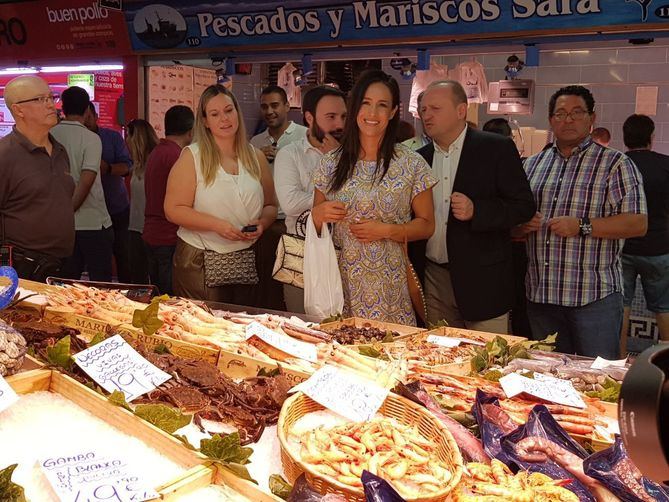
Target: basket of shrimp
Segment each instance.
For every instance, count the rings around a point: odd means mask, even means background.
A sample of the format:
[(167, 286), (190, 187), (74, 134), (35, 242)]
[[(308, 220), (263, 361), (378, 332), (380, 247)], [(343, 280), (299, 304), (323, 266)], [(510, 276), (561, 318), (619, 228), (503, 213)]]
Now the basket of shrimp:
[(389, 395), (374, 418), (366, 422), (352, 422), (328, 410), (301, 392), (284, 402), (279, 418), (278, 429), (282, 464), (288, 480), (293, 483), (303, 472), (310, 484), (322, 494), (332, 493), (341, 495), (348, 501), (365, 502), (361, 479), (362, 473), (366, 470), (388, 481), (405, 500), (420, 502), (445, 502), (459, 482), (462, 474), (463, 464), (461, 453), (453, 437), (443, 424), (423, 408), (399, 396)]

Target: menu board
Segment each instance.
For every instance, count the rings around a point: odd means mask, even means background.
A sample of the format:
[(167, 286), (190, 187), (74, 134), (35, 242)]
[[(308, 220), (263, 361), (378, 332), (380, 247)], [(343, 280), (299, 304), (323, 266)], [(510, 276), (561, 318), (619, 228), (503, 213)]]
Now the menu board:
[(148, 81), (148, 119), (154, 128), (159, 137), (164, 137), (164, 117), (167, 110), (176, 105), (185, 105), (195, 110), (202, 94), (206, 88), (217, 81), (216, 72), (212, 70), (181, 65), (173, 66), (153, 66), (149, 68)]
[(164, 116), (168, 109), (176, 105), (184, 105), (194, 109), (193, 76), (194, 67), (176, 65), (174, 66), (153, 66), (149, 68), (148, 83), (148, 119), (159, 137), (165, 137), (164, 124)]

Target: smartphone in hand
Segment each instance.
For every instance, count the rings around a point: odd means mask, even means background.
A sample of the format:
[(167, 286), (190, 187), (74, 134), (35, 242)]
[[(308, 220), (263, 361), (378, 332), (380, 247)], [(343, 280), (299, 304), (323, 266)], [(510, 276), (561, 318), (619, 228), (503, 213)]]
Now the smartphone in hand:
[(243, 227), (242, 226), (241, 232), (246, 233), (252, 233), (257, 231), (257, 225), (247, 225)]

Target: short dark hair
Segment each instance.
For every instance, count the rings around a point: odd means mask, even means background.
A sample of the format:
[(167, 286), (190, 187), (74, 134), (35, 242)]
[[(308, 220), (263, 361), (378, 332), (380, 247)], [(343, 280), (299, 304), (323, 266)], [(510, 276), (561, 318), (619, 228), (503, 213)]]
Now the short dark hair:
[(75, 115), (82, 116), (86, 111), (90, 102), (90, 96), (86, 90), (77, 86), (72, 86), (63, 91), (61, 96), (63, 113), (66, 115)]
[(96, 117), (97, 115), (97, 111), (93, 102), (89, 102), (88, 108)]
[(572, 95), (581, 97), (585, 102), (588, 113), (594, 113), (595, 104), (595, 100), (591, 92), (586, 87), (578, 85), (569, 85), (561, 88), (552, 95), (549, 101), (549, 117), (552, 117), (554, 113), (557, 99), (561, 96), (566, 95)]
[(166, 136), (179, 136), (187, 133), (193, 129), (195, 117), (193, 111), (188, 107), (184, 105), (175, 105), (168, 109), (165, 115), (164, 122)]
[(591, 136), (596, 139), (599, 139), (603, 141), (608, 143), (611, 139), (611, 135), (610, 131), (606, 128), (602, 127), (598, 127), (592, 130)]
[(651, 143), (651, 139), (655, 129), (655, 125), (652, 119), (646, 115), (638, 114), (633, 114), (626, 119), (623, 125), (623, 140), (626, 147), (630, 149), (637, 148), (643, 148), (648, 147)]
[(278, 85), (271, 85), (264, 88), (261, 92), (261, 96), (270, 95), (268, 94), (276, 93), (281, 96), (284, 103), (288, 103), (288, 99), (286, 91)]
[(499, 134), (506, 137), (512, 137), (512, 131), (508, 121), (503, 118), (494, 118), (487, 121), (483, 126), (482, 130), (488, 132)]
[(313, 87), (313, 88), (306, 92), (302, 99), (303, 122), (306, 127), (307, 123), (305, 115), (308, 112), (315, 116), (316, 109), (319, 102), (324, 96), (332, 96), (342, 98), (346, 103), (346, 95), (341, 91), (331, 86), (323, 85)]

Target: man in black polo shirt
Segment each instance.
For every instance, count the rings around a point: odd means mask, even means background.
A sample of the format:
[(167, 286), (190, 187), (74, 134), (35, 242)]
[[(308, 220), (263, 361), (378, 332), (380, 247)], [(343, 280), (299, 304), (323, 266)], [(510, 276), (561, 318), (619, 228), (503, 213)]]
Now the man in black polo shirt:
[(621, 340), (621, 354), (625, 354), (631, 304), (634, 297), (637, 277), (640, 276), (648, 310), (655, 314), (661, 340), (669, 342), (669, 157), (651, 150), (655, 126), (651, 118), (644, 115), (630, 115), (623, 124), (623, 137), (628, 157), (635, 163), (643, 178), (643, 186), (647, 201), (648, 211), (648, 231), (644, 237), (627, 239), (624, 246), (622, 258), (624, 286), (624, 319)]
[(74, 242), (74, 214), (72, 200), (75, 184), (69, 173), (69, 160), (65, 150), (48, 132), (57, 122), (55, 102), (58, 98), (52, 94), (45, 80), (35, 76), (21, 76), (10, 81), (5, 88), (4, 99), (16, 123), (12, 132), (0, 140), (0, 234), (3, 256), (7, 258), (11, 255), (11, 263), (21, 278), (42, 281), (49, 275), (58, 275), (63, 259), (72, 254)]

